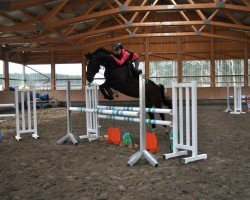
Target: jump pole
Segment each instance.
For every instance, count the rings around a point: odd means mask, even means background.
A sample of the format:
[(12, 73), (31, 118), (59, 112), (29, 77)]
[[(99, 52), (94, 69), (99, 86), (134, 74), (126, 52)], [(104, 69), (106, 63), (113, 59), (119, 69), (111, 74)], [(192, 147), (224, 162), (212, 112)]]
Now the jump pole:
[(229, 84), (227, 84), (227, 109), (223, 112), (228, 113), (232, 112), (231, 108), (230, 107), (230, 91)]

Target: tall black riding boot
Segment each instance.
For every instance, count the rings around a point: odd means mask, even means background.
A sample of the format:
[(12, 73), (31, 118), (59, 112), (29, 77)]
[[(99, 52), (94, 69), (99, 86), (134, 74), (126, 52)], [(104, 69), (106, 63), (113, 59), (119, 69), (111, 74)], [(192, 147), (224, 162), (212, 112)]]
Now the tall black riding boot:
[(130, 70), (131, 68), (132, 73), (134, 78), (138, 79), (140, 74), (142, 73), (142, 70), (139, 69), (134, 67), (134, 65), (131, 65)]

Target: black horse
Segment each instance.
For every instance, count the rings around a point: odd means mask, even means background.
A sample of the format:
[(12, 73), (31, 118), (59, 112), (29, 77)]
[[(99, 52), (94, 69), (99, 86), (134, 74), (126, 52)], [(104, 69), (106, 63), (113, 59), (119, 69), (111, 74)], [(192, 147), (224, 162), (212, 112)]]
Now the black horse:
[[(103, 48), (98, 48), (95, 52), (86, 54), (87, 62), (87, 79), (90, 83), (94, 80), (94, 76), (99, 72), (101, 65), (105, 68), (104, 76), (106, 80), (103, 84), (99, 86), (100, 90), (106, 99), (113, 99), (113, 93), (111, 89), (112, 88), (130, 97), (139, 98), (139, 79), (132, 76), (129, 69), (128, 63), (126, 63), (122, 66), (118, 66), (110, 55), (112, 52)], [(170, 110), (172, 107), (172, 101), (165, 97), (164, 90), (164, 86), (160, 84), (161, 85), (156, 85), (152, 80), (148, 80), (145, 87), (146, 99), (145, 103), (147, 108), (151, 108), (153, 107), (158, 108), (162, 108), (162, 103), (166, 105)], [(148, 113), (150, 119), (154, 119), (154, 113)], [(165, 120), (164, 114), (160, 114), (161, 119)], [(155, 124), (152, 124), (152, 128), (155, 129)]]

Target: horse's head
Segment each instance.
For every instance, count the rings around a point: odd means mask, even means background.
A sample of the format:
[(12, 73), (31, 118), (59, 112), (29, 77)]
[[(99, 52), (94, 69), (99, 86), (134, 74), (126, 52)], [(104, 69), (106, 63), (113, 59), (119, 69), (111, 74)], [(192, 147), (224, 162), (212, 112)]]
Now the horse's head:
[(100, 64), (101, 65), (105, 67), (106, 65), (109, 66), (108, 62), (113, 61), (113, 60), (110, 55), (112, 52), (103, 48), (100, 48), (95, 51), (96, 52), (85, 54), (87, 61), (87, 78), (88, 82), (92, 82), (94, 79), (95, 75), (99, 72), (100, 68)]
[(88, 82), (92, 82), (94, 79), (95, 75), (99, 72), (100, 68), (100, 64), (101, 64), (100, 60), (97, 59), (96, 56), (91, 53), (87, 53), (89, 54), (85, 54), (87, 61), (87, 70), (86, 74), (87, 76), (87, 80)]

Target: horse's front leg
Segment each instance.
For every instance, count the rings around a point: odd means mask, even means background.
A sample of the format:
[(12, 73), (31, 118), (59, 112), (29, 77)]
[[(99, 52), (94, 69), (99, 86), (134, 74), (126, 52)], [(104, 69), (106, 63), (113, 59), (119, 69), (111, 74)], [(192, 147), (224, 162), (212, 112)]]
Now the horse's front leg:
[(112, 100), (114, 100), (114, 97), (113, 92), (109, 85), (107, 81), (105, 82), (101, 85), (99, 87), (105, 99)]
[(104, 97), (104, 99), (109, 99), (109, 97), (108, 93), (103, 85), (103, 84), (99, 86), (99, 88)]

